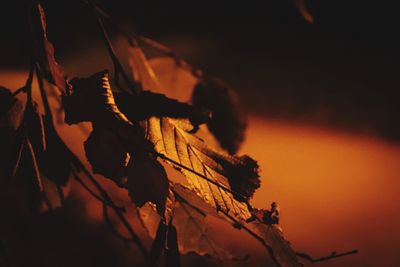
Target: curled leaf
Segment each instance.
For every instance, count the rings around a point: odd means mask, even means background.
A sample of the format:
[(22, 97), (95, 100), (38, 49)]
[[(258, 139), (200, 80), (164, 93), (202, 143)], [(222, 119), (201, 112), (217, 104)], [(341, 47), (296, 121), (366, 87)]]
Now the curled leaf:
[(156, 205), (157, 211), (163, 216), (166, 210), (167, 199), (169, 195), (169, 181), (164, 167), (153, 157), (145, 153), (139, 151), (132, 156), (133, 158), (128, 164), (127, 168), (128, 182), (127, 180), (128, 191), (134, 203), (139, 207), (143, 206), (146, 202), (150, 202)]
[(92, 166), (93, 172), (100, 174), (115, 181), (119, 186), (123, 186), (122, 178), (126, 175), (126, 167), (130, 157), (124, 145), (110, 129), (99, 127), (95, 127), (84, 144), (85, 152), (88, 160)]
[(71, 93), (68, 95), (63, 95), (62, 100), (65, 113), (65, 122), (68, 124), (73, 124), (85, 121), (94, 122), (98, 124), (109, 124), (113, 125), (118, 124), (131, 124), (124, 114), (120, 112), (116, 104), (115, 103), (108, 76), (108, 71), (105, 70), (94, 74), (86, 78), (75, 78), (70, 81), (71, 87)]
[(222, 147), (232, 154), (236, 153), (244, 139), (244, 133), (247, 126), (247, 119), (241, 111), (238, 98), (236, 94), (226, 83), (219, 79), (215, 78), (203, 78), (196, 86), (193, 92), (192, 99), (193, 105), (204, 109), (210, 110), (212, 114), (211, 118), (207, 124), (209, 130), (216, 138)]

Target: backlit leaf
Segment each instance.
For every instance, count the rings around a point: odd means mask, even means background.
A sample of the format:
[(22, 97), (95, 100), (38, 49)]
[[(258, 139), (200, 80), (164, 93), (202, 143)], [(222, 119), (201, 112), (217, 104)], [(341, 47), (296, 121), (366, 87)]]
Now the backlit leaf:
[(246, 226), (264, 240), (265, 243), (271, 247), (275, 257), (276, 261), (283, 267), (298, 267), (303, 266), (298, 260), (296, 253), (293, 249), (288, 241), (284, 239), (283, 234), (279, 226), (266, 224), (257, 220), (250, 223), (247, 223)]
[[(226, 155), (208, 148), (203, 141), (189, 133), (191, 126), (188, 122), (181, 119), (175, 119), (163, 117), (161, 118), (153, 117), (141, 123), (146, 132), (146, 138), (153, 143), (157, 152), (173, 160), (174, 162), (168, 161), (172, 166), (180, 170), (187, 178), (192, 189), (196, 191), (202, 198), (214, 207), (218, 207), (239, 217), (245, 219), (250, 216), (246, 204), (240, 201), (250, 198), (252, 194), (242, 188), (237, 187), (235, 194), (227, 191), (232, 190), (231, 183), (235, 184), (235, 181), (243, 180), (243, 184), (247, 181), (258, 180), (258, 166), (256, 162), (247, 156), (241, 157), (237, 157)], [(181, 168), (178, 163), (186, 168)], [(204, 177), (210, 180), (208, 182)]]
[(149, 60), (150, 65), (156, 75), (160, 87), (157, 92), (165, 94), (168, 96), (185, 102), (190, 101), (193, 89), (198, 82), (198, 78), (194, 75), (189, 70), (182, 67), (178, 65), (175, 59), (170, 57), (157, 57)]

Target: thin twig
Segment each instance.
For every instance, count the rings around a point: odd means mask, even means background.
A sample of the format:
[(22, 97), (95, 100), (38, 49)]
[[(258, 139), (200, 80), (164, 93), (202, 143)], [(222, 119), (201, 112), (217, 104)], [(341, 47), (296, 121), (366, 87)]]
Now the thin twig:
[(109, 216), (108, 211), (108, 207), (107, 205), (103, 203), (103, 214), (104, 220), (109, 227), (109, 228), (113, 234), (115, 236), (123, 241), (127, 243), (133, 242), (133, 240), (132, 238), (128, 238), (124, 236), (120, 233), (118, 231), (113, 224)]
[(24, 86), (20, 88), (13, 92), (12, 96), (15, 97), (19, 94), (23, 92), (25, 93), (26, 91), (26, 86)]
[[(177, 54), (170, 48), (152, 39), (142, 35), (137, 34), (131, 30), (127, 30), (126, 28), (121, 26), (113, 20), (111, 16), (105, 11), (99, 7), (95, 5), (94, 7), (97, 13), (107, 20), (121, 33), (129, 40), (131, 46), (134, 42), (137, 46), (137, 41), (141, 41), (141, 42), (162, 53), (166, 56), (173, 58), (178, 66), (183, 68), (187, 70), (191, 73), (198, 78), (202, 78), (203, 71), (193, 66), (183, 59), (177, 56)], [(87, 1), (83, 0), (81, 1), (90, 5)]]
[(35, 177), (36, 181), (37, 188), (39, 191), (40, 200), (43, 200), (46, 204), (49, 210), (53, 209), (52, 208), (51, 202), (49, 200), (44, 190), (43, 184), (39, 168), (35, 153), (32, 145), (31, 142), (27, 136), (26, 138), (26, 143), (29, 153), (30, 154), (34, 170)]
[(359, 252), (356, 249), (351, 251), (341, 253), (333, 252), (330, 255), (321, 257), (316, 259), (311, 256), (308, 254), (300, 252), (296, 252), (296, 255), (299, 257), (309, 261), (309, 262), (314, 263), (324, 261), (326, 261), (337, 258), (351, 255), (356, 254)]
[(20, 143), (17, 154), (16, 162), (15, 162), (11, 177), (15, 177), (18, 170), (20, 166), (22, 156), (24, 148), (25, 148), (26, 143), (26, 139), (24, 137), (21, 141), (20, 139)]
[(75, 154), (68, 150), (72, 159), (74, 163), (80, 171), (81, 169), (87, 177), (100, 193), (102, 197), (106, 202), (110, 204), (109, 206), (114, 210), (117, 216), (131, 236), (132, 240), (136, 244), (143, 255), (147, 262), (151, 264), (148, 251), (142, 243), (139, 237), (135, 232), (132, 227), (123, 213), (124, 211), (119, 207), (115, 205), (111, 198), (101, 185), (97, 181), (86, 168), (81, 162)]
[[(136, 86), (132, 83), (115, 53), (112, 43), (102, 21), (101, 17), (100, 17), (95, 4), (94, 1), (88, 1), (89, 5), (92, 9), (96, 17), (98, 25), (100, 28), (102, 34), (103, 40), (105, 44), (109, 54), (114, 66), (115, 72), (115, 80), (118, 86), (119, 84), (118, 75), (121, 75), (125, 82), (128, 86), (130, 90), (129, 92), (134, 93), (138, 93), (138, 90)], [(120, 86), (119, 87), (124, 90), (124, 88)]]
[(267, 250), (272, 259), (277, 266), (282, 266), (278, 261), (276, 257), (273, 249), (270, 245), (266, 243), (264, 239), (255, 233), (232, 216), (227, 212), (221, 209), (218, 209), (218, 211), (222, 213), (233, 222), (238, 225), (262, 244)]

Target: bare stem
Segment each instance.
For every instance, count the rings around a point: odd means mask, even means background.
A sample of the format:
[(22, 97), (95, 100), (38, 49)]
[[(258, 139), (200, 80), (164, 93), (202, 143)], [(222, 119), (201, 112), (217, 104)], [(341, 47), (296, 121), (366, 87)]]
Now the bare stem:
[(321, 257), (316, 259), (309, 255), (309, 254), (298, 252), (296, 254), (297, 256), (306, 260), (312, 263), (326, 261), (337, 258), (347, 256), (358, 253), (358, 250), (357, 249), (350, 251), (341, 253), (333, 252), (330, 255)]

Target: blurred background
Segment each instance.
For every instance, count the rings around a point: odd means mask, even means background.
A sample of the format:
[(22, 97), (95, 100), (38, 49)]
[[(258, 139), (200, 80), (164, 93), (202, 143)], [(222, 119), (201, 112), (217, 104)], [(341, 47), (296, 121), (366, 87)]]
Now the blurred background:
[[(314, 23), (305, 22), (292, 0), (271, 0), (248, 2), (165, 1), (161, 3), (143, 1), (101, 0), (99, 5), (110, 13), (119, 24), (168, 45), (181, 57), (210, 74), (223, 78), (236, 89), (249, 119), (247, 138), (239, 154), (249, 154), (258, 160), (262, 170), (262, 186), (253, 199), (253, 205), (267, 209), (272, 201), (278, 202), (282, 210), (282, 229), (297, 251), (307, 252), (317, 257), (329, 254), (332, 250), (345, 251), (356, 248), (361, 251), (357, 255), (317, 264), (321, 266), (398, 266), (396, 253), (400, 247), (400, 217), (398, 213), (400, 193), (400, 131), (398, 27), (400, 20), (393, 7), (384, 1), (357, 1), (307, 0), (306, 5), (314, 17)], [(82, 200), (73, 194), (67, 207), (53, 215), (20, 217), (13, 224), (16, 229), (25, 229), (11, 243), (30, 266), (132, 266), (136, 261), (123, 244), (109, 236), (105, 226), (86, 217), (84, 205), (78, 209)], [(81, 1), (43, 1), (48, 21), (49, 38), (55, 46), (57, 58), (70, 78), (77, 75), (84, 76), (111, 65), (92, 14)], [(23, 85), (28, 64), (29, 50), (23, 12), (19, 1), (8, 1), (1, 7), (0, 84), (18, 88)], [(227, 240), (243, 244), (255, 255), (248, 263), (228, 262), (226, 266), (263, 266), (262, 249), (252, 241), (242, 241), (237, 233), (227, 232)], [(187, 262), (201, 266), (214, 266), (213, 260), (188, 257)], [(124, 45), (115, 33), (113, 38), (117, 48)]]

